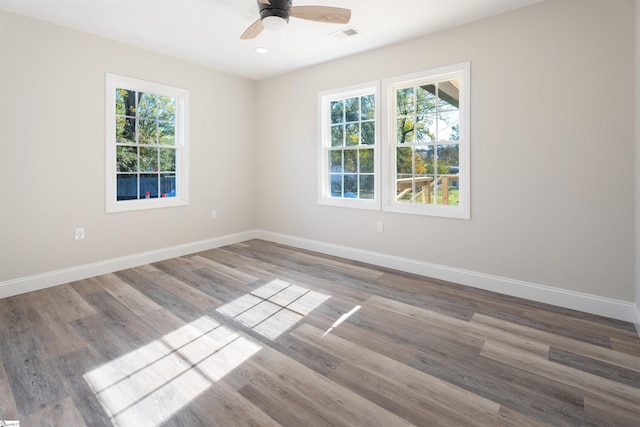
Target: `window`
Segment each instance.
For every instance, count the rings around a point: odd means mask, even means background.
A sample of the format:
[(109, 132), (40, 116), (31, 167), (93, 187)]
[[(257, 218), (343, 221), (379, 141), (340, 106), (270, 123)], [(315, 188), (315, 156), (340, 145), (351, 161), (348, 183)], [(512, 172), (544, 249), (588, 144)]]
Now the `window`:
[(114, 212), (185, 205), (188, 203), (188, 148), (187, 125), (188, 94), (187, 90), (111, 74), (106, 75), (107, 165), (106, 206), (107, 212)]
[[(371, 83), (352, 88), (320, 93), (319, 203), (337, 206), (376, 209), (381, 207), (384, 211), (470, 219), (470, 137), (469, 133), (470, 85), (470, 63), (464, 63), (428, 71), (385, 80), (381, 84)], [(377, 95), (379, 85), (382, 89), (381, 106)]]
[(364, 85), (359, 87), (328, 92), (320, 94), (320, 176), (319, 203), (324, 204), (373, 209), (379, 209), (379, 202), (378, 143), (376, 95), (376, 85)]
[(386, 135), (387, 151), (386, 201), (384, 209), (389, 211), (461, 218), (470, 218), (469, 198), (469, 63), (388, 80), (383, 83), (388, 103), (385, 113), (388, 130)]

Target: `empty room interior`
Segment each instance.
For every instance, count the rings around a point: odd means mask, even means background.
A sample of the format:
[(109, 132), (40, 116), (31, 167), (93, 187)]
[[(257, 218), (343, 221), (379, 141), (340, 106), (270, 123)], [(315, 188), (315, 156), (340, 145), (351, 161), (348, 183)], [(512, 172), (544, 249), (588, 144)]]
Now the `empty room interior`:
[(9, 0), (0, 2), (0, 425), (24, 426), (458, 426), (635, 426), (640, 418), (640, 146), (638, 73), (640, 2), (631, 0), (344, 1), (340, 0), (52, 1)]

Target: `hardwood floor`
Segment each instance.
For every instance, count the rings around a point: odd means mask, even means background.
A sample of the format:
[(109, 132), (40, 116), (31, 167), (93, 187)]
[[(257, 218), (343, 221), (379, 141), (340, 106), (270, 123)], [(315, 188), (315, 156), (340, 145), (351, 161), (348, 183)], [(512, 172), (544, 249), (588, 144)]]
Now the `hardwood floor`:
[(208, 251), (0, 300), (0, 420), (19, 420), (21, 426), (278, 426), (333, 426), (472, 425), (637, 426), (640, 415), (640, 340), (631, 324), (256, 240)]

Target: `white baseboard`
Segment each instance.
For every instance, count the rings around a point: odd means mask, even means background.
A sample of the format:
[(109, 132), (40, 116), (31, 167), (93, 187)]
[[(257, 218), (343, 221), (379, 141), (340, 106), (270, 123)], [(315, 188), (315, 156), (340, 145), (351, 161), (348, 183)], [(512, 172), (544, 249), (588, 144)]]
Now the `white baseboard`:
[(0, 298), (7, 297), (88, 278), (121, 270), (219, 247), (256, 238), (372, 264), (469, 286), (585, 312), (634, 323), (640, 335), (640, 312), (635, 304), (628, 302), (501, 277), (405, 258), (312, 240), (259, 230), (253, 230), (142, 253), (103, 261), (66, 269), (0, 282)]
[(79, 266), (11, 280), (0, 282), (0, 298), (3, 298), (55, 286), (121, 270), (185, 255), (248, 240), (255, 237), (255, 231), (251, 231), (228, 235), (195, 242), (132, 255)]
[(353, 248), (264, 231), (256, 231), (256, 238), (341, 257), (434, 278), (495, 292), (594, 314), (625, 321), (640, 325), (640, 314), (637, 307), (632, 303), (543, 285), (445, 266)]

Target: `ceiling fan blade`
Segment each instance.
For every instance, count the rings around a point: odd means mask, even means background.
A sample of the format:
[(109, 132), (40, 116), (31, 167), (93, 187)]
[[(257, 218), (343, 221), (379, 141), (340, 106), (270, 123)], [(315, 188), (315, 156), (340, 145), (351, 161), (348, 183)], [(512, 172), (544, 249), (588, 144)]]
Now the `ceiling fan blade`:
[(351, 13), (349, 9), (325, 6), (292, 6), (290, 9), (290, 16), (302, 19), (320, 22), (345, 24), (350, 21)]
[(259, 3), (264, 4), (271, 5), (270, 0), (257, 0), (258, 2)]
[(240, 39), (252, 39), (258, 36), (264, 29), (261, 19), (259, 19), (249, 26), (241, 36)]

